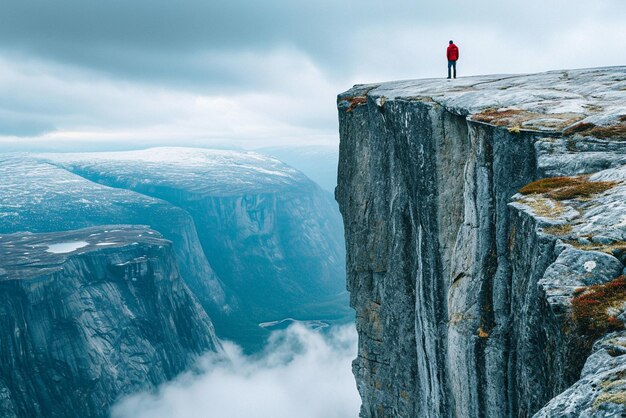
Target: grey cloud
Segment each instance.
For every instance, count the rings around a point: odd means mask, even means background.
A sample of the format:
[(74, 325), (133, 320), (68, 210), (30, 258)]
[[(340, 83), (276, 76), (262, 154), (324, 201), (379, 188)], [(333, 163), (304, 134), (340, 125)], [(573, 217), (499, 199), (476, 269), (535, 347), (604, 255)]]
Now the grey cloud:
[(6, 112), (0, 111), (0, 136), (29, 137), (36, 136), (55, 131), (56, 129), (53, 124), (43, 119), (36, 116), (15, 114), (10, 112)]
[(443, 54), (448, 38), (455, 38), (461, 48), (460, 75), (541, 71), (552, 69), (624, 64), (625, 55), (623, 18), (626, 6), (623, 0), (574, 1), (566, 0), (517, 2), (449, 0), (445, 2), (406, 0), (362, 0), (295, 2), (291, 0), (227, 1), (184, 0), (173, 2), (143, 0), (99, 2), (73, 0), (5, 2), (0, 8), (0, 111), (5, 114), (0, 131), (1, 148), (30, 148), (26, 141), (48, 147), (63, 140), (72, 147), (84, 143), (157, 143), (162, 144), (186, 142), (208, 146), (227, 144), (263, 146), (289, 144), (331, 144), (337, 141), (335, 94), (355, 83), (440, 76), (446, 65)]
[(340, 2), (329, 0), (298, 2), (287, 0), (250, 1), (246, 0), (215, 1), (185, 0), (174, 2), (141, 0), (96, 2), (76, 0), (40, 1), (7, 1), (0, 14), (0, 47), (7, 53), (23, 52), (75, 65), (90, 67), (122, 77), (166, 82), (182, 86), (241, 89), (252, 86), (263, 87), (263, 77), (256, 77), (254, 65), (243, 72), (232, 72), (232, 66), (206, 58), (253, 51), (260, 55), (276, 49), (291, 48), (302, 51), (333, 76), (346, 76), (357, 69), (361, 60), (355, 49), (355, 36), (368, 31), (378, 31), (381, 38), (387, 35), (383, 28), (472, 24), (478, 26), (500, 27), (509, 36), (520, 36), (540, 42), (545, 34), (580, 20), (603, 16), (610, 19), (626, 9), (622, 0), (600, 0), (592, 3), (560, 0), (549, 2), (534, 0), (514, 4), (493, 0), (470, 2), (459, 0), (440, 2), (407, 0), (373, 1), (344, 0)]

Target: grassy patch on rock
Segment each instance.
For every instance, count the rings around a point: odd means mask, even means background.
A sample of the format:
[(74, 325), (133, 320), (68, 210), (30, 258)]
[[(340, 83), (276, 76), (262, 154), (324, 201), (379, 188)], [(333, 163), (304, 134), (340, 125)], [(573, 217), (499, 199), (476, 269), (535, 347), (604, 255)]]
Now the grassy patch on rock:
[(581, 115), (572, 113), (563, 113), (547, 114), (517, 109), (502, 109), (488, 108), (479, 113), (473, 115), (472, 120), (491, 124), (497, 126), (504, 126), (508, 127), (510, 132), (515, 133), (520, 133), (522, 129), (540, 129), (540, 128), (559, 131), (581, 119)]
[(566, 242), (576, 248), (587, 251), (597, 251), (606, 253), (612, 255), (620, 254), (626, 251), (626, 242), (622, 241), (616, 241), (612, 243), (608, 244), (600, 244), (596, 243), (582, 244), (576, 240), (567, 240)]
[(565, 213), (565, 208), (560, 202), (545, 198), (540, 197), (524, 199), (521, 203), (531, 208), (536, 215), (541, 217), (554, 219), (559, 217)]
[(576, 176), (572, 177), (554, 177), (541, 179), (533, 182), (519, 189), (519, 193), (526, 195), (531, 194), (544, 194), (548, 197), (557, 200), (567, 200), (575, 198), (583, 198), (604, 192), (619, 184), (619, 182), (609, 181), (591, 181), (585, 176)]
[(626, 302), (626, 276), (621, 276), (611, 281), (603, 284), (589, 286), (575, 290), (572, 302), (572, 316), (580, 334), (588, 336), (595, 339), (609, 332), (624, 329), (624, 323), (615, 317), (621, 312), (621, 308)]
[(571, 224), (562, 224), (564, 225), (559, 225), (551, 226), (544, 228), (543, 231), (548, 234), (558, 236), (563, 236), (568, 234), (571, 233), (572, 229), (573, 229)]
[(576, 134), (583, 136), (590, 136), (602, 139), (615, 139), (626, 140), (626, 114), (619, 117), (619, 123), (608, 126), (600, 126), (587, 122), (578, 123), (562, 131), (564, 136), (572, 136)]
[(619, 391), (617, 392), (601, 393), (594, 402), (594, 407), (597, 409), (601, 404), (608, 403), (612, 403), (617, 404), (626, 405), (626, 391)]
[(615, 373), (612, 373), (605, 377), (606, 380), (600, 382), (600, 392), (594, 401), (593, 406), (594, 410), (603, 409), (603, 404), (611, 403), (621, 405), (626, 405), (626, 379), (625, 381), (626, 374), (624, 370), (621, 370)]

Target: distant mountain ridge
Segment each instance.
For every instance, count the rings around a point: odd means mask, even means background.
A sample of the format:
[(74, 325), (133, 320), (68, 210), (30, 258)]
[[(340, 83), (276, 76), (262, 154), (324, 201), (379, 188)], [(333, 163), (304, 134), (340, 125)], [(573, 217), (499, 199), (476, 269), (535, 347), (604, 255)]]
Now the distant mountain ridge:
[(337, 185), (337, 170), (339, 158), (339, 151), (338, 146), (279, 146), (260, 148), (255, 151), (274, 157), (286, 163), (304, 173), (304, 174), (323, 188), (333, 194)]
[(218, 338), (233, 340), (249, 351), (259, 350), (272, 328), (265, 324), (298, 321), (323, 329), (328, 323), (352, 321), (345, 284), (345, 258), (341, 220), (333, 197), (300, 172), (275, 159), (255, 153), (181, 148), (159, 148), (142, 151), (74, 154), (0, 154), (0, 293), (7, 301), (0, 310), (0, 359), (0, 415), (10, 417), (43, 416), (108, 416), (108, 407), (119, 397), (135, 391), (152, 388), (188, 368), (202, 352), (221, 349)]
[[(219, 335), (237, 341), (245, 346), (257, 346), (266, 333), (257, 323), (287, 318), (341, 320), (350, 317), (345, 289), (344, 251), (341, 220), (335, 203), (330, 196), (300, 172), (274, 158), (251, 152), (166, 147), (139, 151), (91, 153), (30, 154), (0, 161), (0, 172), (27, 172), (26, 176), (4, 176), (0, 181), (4, 194), (0, 193), (1, 207), (20, 206), (0, 217), (0, 232), (33, 231), (52, 231), (115, 223), (148, 224), (173, 241), (182, 275), (214, 321)], [(311, 318), (312, 311), (324, 318)], [(37, 201), (47, 202), (43, 207)]]

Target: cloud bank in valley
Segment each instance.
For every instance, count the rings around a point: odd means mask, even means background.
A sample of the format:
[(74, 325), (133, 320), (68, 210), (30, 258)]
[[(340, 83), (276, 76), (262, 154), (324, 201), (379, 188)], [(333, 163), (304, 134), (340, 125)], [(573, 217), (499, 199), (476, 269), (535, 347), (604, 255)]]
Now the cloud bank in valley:
[(326, 335), (295, 324), (286, 330), (273, 333), (265, 350), (258, 355), (244, 356), (238, 347), (230, 343), (224, 343), (224, 353), (205, 355), (198, 363), (199, 372), (187, 373), (164, 385), (155, 393), (141, 393), (122, 400), (112, 410), (112, 418), (190, 418), (194, 417), (227, 418), (357, 418), (360, 402), (351, 370), (351, 361), (356, 355), (356, 332), (353, 326), (336, 327)]

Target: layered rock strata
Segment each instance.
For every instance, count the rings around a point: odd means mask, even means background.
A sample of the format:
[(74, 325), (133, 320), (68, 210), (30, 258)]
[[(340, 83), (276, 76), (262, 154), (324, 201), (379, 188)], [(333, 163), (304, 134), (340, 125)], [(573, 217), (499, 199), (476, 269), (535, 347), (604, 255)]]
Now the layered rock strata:
[(211, 321), (179, 275), (171, 243), (151, 229), (132, 226), (116, 225), (65, 232), (36, 234), (24, 233), (1, 235), (0, 240), (0, 332), (0, 410), (3, 417), (103, 417), (108, 416), (108, 409), (119, 397), (136, 391), (155, 387), (191, 366), (200, 354), (220, 349)]
[(602, 416), (624, 412), (621, 345), (626, 305), (623, 276), (626, 245), (626, 93), (626, 67), (554, 72), (533, 75), (472, 77), (454, 81), (424, 80), (357, 86), (338, 97), (341, 143), (337, 197), (344, 220), (347, 244), (347, 278), (359, 334), (359, 354), (353, 366), (363, 403), (361, 417), (496, 417), (565, 416), (586, 413)]

